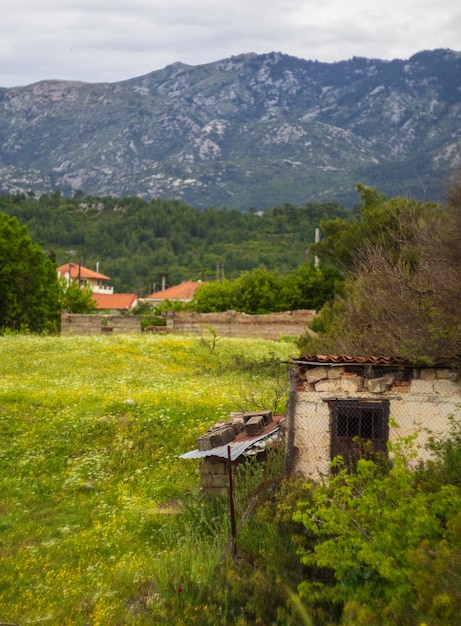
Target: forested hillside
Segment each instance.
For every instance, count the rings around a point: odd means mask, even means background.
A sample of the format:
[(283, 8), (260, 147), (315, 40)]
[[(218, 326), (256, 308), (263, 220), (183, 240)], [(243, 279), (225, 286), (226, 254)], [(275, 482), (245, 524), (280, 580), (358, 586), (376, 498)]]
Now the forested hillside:
[(133, 292), (143, 296), (161, 287), (163, 276), (167, 287), (189, 279), (209, 281), (218, 278), (235, 278), (243, 271), (260, 267), (285, 273), (306, 261), (308, 245), (314, 241), (315, 229), (321, 221), (340, 217), (347, 220), (352, 214), (337, 203), (321, 204), (311, 203), (299, 208), (288, 204), (269, 209), (262, 213), (251, 212), (243, 213), (237, 210), (212, 208), (202, 211), (178, 201), (155, 200), (147, 201), (134, 196), (125, 198), (84, 196), (77, 192), (72, 199), (65, 197), (58, 191), (48, 195), (9, 194), (0, 198), (0, 212), (17, 217), (29, 230), (30, 237), (60, 264), (70, 261), (77, 262), (94, 269), (98, 262), (100, 271), (110, 277), (116, 292)]

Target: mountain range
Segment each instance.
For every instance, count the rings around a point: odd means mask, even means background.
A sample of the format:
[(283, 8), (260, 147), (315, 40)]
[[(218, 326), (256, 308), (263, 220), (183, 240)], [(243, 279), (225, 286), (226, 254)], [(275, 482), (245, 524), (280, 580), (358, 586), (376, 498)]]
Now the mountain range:
[(249, 53), (198, 66), (176, 63), (140, 77), (113, 83), (93, 83), (45, 80), (26, 86), (0, 89), (0, 190), (45, 193), (59, 189), (66, 195), (79, 191), (94, 195), (176, 198), (198, 208), (216, 206), (242, 209), (264, 209), (278, 204), (339, 201), (348, 207), (358, 200), (354, 185), (360, 182), (377, 188), (383, 194), (442, 200), (445, 186), (461, 167), (461, 52), (442, 49), (419, 52), (408, 59), (382, 60), (357, 57), (333, 63), (305, 60), (279, 53), (257, 54)]

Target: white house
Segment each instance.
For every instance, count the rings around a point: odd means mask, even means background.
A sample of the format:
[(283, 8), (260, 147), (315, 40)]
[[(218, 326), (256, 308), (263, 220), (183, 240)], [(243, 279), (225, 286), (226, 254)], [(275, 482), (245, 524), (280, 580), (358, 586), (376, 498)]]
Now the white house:
[(111, 287), (106, 283), (111, 280), (109, 277), (87, 268), (78, 263), (67, 263), (57, 268), (58, 277), (65, 277), (69, 284), (72, 281), (77, 281), (81, 285), (88, 285), (94, 293), (105, 294), (113, 294), (113, 287)]

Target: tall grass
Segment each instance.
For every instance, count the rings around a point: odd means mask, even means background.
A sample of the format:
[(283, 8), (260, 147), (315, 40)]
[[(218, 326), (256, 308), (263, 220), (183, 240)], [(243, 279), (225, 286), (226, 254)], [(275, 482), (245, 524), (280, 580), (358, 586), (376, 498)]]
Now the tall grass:
[(200, 495), (197, 462), (180, 460), (177, 455), (195, 446), (195, 439), (218, 420), (226, 419), (231, 410), (263, 408), (283, 409), (285, 379), (274, 363), (295, 353), (294, 344), (257, 340), (221, 339), (211, 348), (206, 341), (176, 336), (44, 337), (13, 335), (0, 338), (0, 621), (22, 624), (171, 624), (173, 616), (176, 623), (226, 623), (226, 593), (217, 604), (206, 600), (215, 583), (216, 565), (229, 533), (227, 512), (223, 504), (206, 502)]

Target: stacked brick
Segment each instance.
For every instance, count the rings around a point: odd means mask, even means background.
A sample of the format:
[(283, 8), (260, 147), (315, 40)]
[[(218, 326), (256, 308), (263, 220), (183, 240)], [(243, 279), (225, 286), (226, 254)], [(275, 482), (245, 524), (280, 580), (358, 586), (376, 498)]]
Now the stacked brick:
[(207, 496), (212, 497), (228, 494), (228, 461), (225, 457), (212, 455), (213, 449), (232, 443), (238, 436), (239, 442), (249, 436), (251, 437), (260, 435), (266, 425), (272, 422), (272, 411), (260, 411), (262, 412), (239, 413), (232, 413), (229, 422), (217, 425), (196, 440), (198, 450), (212, 452), (202, 462), (200, 466), (201, 486)]
[(210, 456), (203, 461), (200, 466), (201, 485), (204, 492), (208, 497), (214, 497), (228, 494), (228, 477), (227, 462), (224, 458)]
[(203, 451), (210, 450), (217, 447), (222, 446), (234, 440), (238, 430), (232, 423), (228, 423), (216, 426), (208, 431), (206, 434), (198, 438), (196, 443), (198, 450)]
[(244, 430), (247, 435), (254, 436), (261, 434), (265, 426), (272, 421), (272, 411), (260, 411), (262, 412), (240, 413), (232, 413), (230, 421), (222, 424), (218, 424), (196, 440), (198, 450), (205, 451), (228, 444), (233, 441), (238, 434)]

